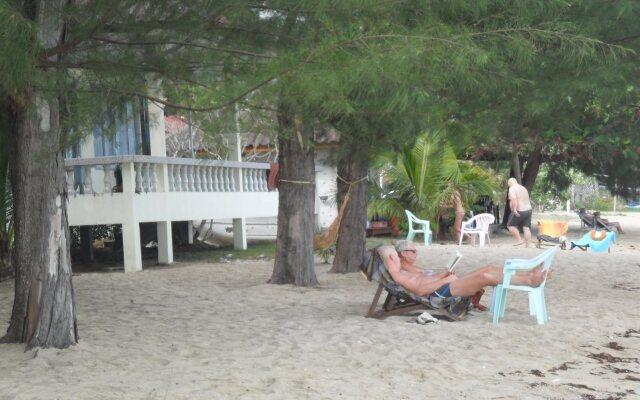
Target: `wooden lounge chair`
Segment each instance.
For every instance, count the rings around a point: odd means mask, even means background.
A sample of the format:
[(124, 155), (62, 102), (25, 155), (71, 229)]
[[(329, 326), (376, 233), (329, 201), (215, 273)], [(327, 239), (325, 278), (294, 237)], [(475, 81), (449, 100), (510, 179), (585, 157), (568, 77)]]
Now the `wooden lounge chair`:
[(604, 229), (611, 232), (617, 231), (619, 233), (623, 233), (622, 227), (619, 222), (610, 221), (606, 219), (601, 218), (599, 212), (589, 213), (583, 208), (576, 211), (581, 220), (581, 227), (584, 229)]
[[(440, 314), (451, 320), (462, 320), (471, 306), (471, 298), (458, 296), (443, 298), (436, 296), (420, 297), (406, 290), (394, 281), (380, 257), (377, 251), (380, 245), (367, 251), (361, 271), (369, 281), (375, 281), (379, 283), (372, 302), (365, 317), (382, 319), (392, 315), (401, 315), (420, 310), (431, 310), (436, 314)], [(384, 289), (388, 293), (381, 308), (378, 308), (379, 299)]]

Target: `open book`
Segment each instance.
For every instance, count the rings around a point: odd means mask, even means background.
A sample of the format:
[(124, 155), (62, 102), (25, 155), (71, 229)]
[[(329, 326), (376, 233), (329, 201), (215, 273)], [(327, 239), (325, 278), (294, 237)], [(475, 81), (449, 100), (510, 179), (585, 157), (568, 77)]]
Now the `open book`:
[(460, 252), (456, 250), (451, 256), (448, 261), (446, 267), (449, 272), (452, 272), (455, 267), (461, 259), (462, 258), (462, 254)]

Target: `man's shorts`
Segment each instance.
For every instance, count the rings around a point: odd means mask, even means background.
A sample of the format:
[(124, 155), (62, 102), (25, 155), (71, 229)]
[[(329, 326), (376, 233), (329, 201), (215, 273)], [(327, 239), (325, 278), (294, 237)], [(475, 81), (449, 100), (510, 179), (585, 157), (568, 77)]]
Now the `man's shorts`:
[(520, 216), (516, 216), (513, 212), (511, 213), (508, 221), (507, 226), (510, 226), (522, 228), (524, 227), (531, 228), (532, 209), (526, 211), (518, 211), (519, 215)]
[(444, 298), (452, 296), (450, 290), (450, 284), (448, 283), (442, 286), (434, 292), (434, 294), (441, 298)]

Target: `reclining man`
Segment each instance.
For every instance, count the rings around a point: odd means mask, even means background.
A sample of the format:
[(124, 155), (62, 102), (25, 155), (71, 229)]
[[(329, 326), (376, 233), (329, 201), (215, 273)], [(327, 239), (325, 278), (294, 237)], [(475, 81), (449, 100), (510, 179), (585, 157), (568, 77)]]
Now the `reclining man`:
[[(429, 275), (429, 271), (415, 265), (417, 251), (414, 242), (402, 240), (397, 243), (396, 247), (390, 246), (383, 246), (378, 251), (381, 258), (395, 282), (417, 295), (423, 297), (434, 293), (441, 297), (460, 296), (472, 296), (487, 286), (496, 286), (503, 282), (503, 268), (489, 265), (480, 268), (463, 277), (459, 277), (447, 271)], [(531, 270), (520, 272), (512, 278), (512, 283), (520, 285), (539, 286), (544, 280), (546, 275), (542, 264)]]

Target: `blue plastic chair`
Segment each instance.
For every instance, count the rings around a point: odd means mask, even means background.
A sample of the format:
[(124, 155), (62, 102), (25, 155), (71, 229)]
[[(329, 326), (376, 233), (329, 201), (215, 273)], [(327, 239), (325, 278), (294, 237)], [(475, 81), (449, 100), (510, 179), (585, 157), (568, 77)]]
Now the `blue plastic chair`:
[(546, 279), (537, 287), (533, 287), (525, 285), (517, 285), (511, 284), (511, 279), (516, 273), (533, 269), (544, 262), (544, 271), (548, 271), (551, 265), (553, 259), (560, 246), (554, 246), (535, 257), (527, 260), (521, 259), (506, 259), (504, 266), (504, 272), (503, 283), (496, 287), (493, 294), (491, 309), (493, 313), (493, 323), (496, 324), (504, 315), (506, 304), (507, 294), (507, 290), (518, 290), (528, 292), (529, 300), (529, 310), (531, 316), (535, 316), (538, 324), (544, 324), (548, 319), (544, 295)]
[(408, 220), (408, 229), (407, 240), (412, 241), (416, 233), (422, 233), (424, 237), (425, 246), (429, 246), (432, 242), (432, 232), (430, 229), (430, 222), (427, 220), (418, 219), (414, 214), (407, 210), (405, 210)]

